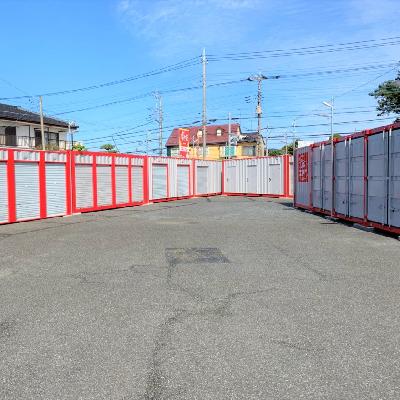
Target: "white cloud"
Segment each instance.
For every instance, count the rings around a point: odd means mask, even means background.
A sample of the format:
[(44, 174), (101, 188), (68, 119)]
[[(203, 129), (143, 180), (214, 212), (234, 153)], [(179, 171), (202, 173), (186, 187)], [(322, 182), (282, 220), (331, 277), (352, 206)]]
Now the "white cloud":
[(202, 47), (227, 45), (244, 37), (249, 30), (248, 19), (242, 19), (244, 13), (257, 12), (257, 8), (263, 4), (264, 8), (266, 3), (259, 0), (179, 0), (174, 1), (162, 0), (143, 2), (136, 0), (121, 0), (118, 5), (118, 12), (125, 25), (134, 36), (147, 41), (150, 45), (151, 49), (164, 55), (168, 52), (171, 56), (190, 49), (192, 54), (199, 53)]

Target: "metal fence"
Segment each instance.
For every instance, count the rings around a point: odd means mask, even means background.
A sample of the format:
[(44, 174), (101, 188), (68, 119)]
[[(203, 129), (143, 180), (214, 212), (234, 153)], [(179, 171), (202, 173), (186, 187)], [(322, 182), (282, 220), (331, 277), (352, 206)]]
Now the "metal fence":
[(400, 234), (400, 123), (360, 132), (334, 141), (333, 150), (331, 142), (323, 142), (299, 149), (295, 152), (295, 193), (294, 200), (295, 206), (330, 215), (346, 220), (394, 232)]

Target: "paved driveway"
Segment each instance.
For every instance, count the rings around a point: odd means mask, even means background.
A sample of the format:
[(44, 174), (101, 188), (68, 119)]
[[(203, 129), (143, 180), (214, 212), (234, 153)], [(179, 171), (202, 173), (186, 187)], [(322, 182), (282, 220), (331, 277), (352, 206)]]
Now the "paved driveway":
[(213, 399), (400, 399), (400, 243), (393, 238), (365, 232), (290, 208), (288, 203), (261, 198), (213, 197), (101, 212), (0, 227), (0, 399)]

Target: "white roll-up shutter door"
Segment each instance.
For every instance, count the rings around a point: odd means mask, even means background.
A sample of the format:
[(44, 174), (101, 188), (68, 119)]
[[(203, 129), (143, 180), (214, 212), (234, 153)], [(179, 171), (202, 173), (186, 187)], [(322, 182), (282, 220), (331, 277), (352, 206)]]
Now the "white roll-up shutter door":
[(21, 162), (17, 162), (15, 165), (15, 179), (16, 201), (16, 214), (17, 220), (32, 218), (40, 218), (40, 203), (39, 172), (39, 167), (37, 163)]
[(153, 173), (152, 174), (152, 199), (162, 199), (167, 197), (167, 165), (161, 165), (153, 164), (152, 169)]
[(7, 167), (6, 163), (0, 163), (0, 222), (7, 222), (8, 220), (8, 192), (7, 171)]
[(111, 166), (105, 165), (97, 165), (96, 169), (97, 175), (97, 205), (101, 206), (112, 205), (112, 185), (111, 170)]
[(208, 189), (208, 166), (197, 166), (196, 172), (197, 188), (197, 194), (207, 194), (208, 192), (207, 187)]
[(86, 208), (93, 208), (93, 192), (92, 169), (92, 165), (77, 165), (75, 170), (76, 182), (76, 207), (81, 209)]
[(129, 166), (116, 166), (115, 170), (116, 172), (116, 202), (119, 204), (124, 204), (129, 202), (129, 193), (128, 170)]
[(189, 166), (178, 165), (177, 168), (177, 175), (178, 179), (177, 184), (177, 196), (179, 197), (188, 196), (190, 195), (189, 186)]
[(66, 214), (66, 183), (65, 168), (65, 164), (58, 164), (46, 163), (46, 192), (47, 214), (48, 216), (55, 215)]
[(142, 202), (143, 200), (143, 167), (141, 166), (132, 166), (132, 192), (133, 202)]

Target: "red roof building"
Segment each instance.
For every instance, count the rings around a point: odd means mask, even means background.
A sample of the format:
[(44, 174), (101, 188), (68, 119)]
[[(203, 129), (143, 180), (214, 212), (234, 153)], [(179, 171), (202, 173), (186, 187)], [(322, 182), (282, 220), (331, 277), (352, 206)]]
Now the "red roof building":
[[(206, 130), (207, 135), (206, 140), (207, 145), (224, 145), (228, 143), (228, 133), (229, 127), (227, 123), (222, 125), (207, 125)], [(195, 142), (195, 145), (203, 145), (202, 126), (194, 126), (192, 127), (180, 127), (182, 128), (189, 129), (190, 141), (190, 145)], [(179, 128), (174, 128), (166, 143), (166, 148), (173, 147), (179, 147)], [(231, 134), (236, 136), (241, 134), (240, 124), (235, 123), (231, 125)]]

